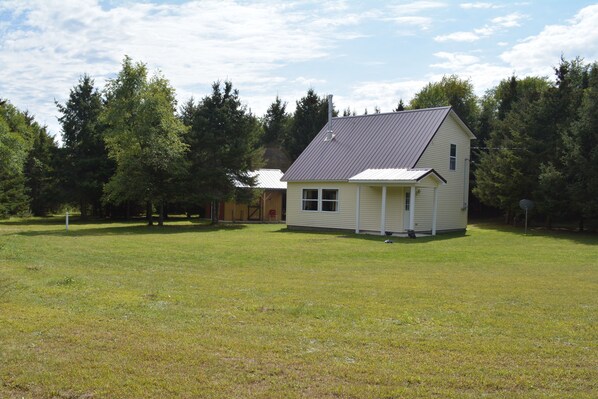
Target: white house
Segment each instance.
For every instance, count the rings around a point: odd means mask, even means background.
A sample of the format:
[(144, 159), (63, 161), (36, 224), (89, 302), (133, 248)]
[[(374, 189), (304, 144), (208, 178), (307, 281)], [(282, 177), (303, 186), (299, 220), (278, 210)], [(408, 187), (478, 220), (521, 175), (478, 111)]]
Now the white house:
[(287, 182), (287, 224), (289, 228), (339, 229), (360, 232), (398, 233), (410, 230), (429, 233), (464, 230), (467, 224), (470, 141), (476, 137), (450, 106), (390, 113), (332, 118), (285, 173), (282, 180)]

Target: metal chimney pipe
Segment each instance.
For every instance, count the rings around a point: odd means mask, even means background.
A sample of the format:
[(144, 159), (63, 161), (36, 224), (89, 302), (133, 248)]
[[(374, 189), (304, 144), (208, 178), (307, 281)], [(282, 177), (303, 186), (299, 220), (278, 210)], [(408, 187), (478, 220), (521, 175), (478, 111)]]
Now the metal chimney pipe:
[(332, 111), (333, 105), (332, 100), (333, 96), (334, 95), (330, 94), (327, 96), (328, 102), (328, 132), (331, 133), (332, 133)]

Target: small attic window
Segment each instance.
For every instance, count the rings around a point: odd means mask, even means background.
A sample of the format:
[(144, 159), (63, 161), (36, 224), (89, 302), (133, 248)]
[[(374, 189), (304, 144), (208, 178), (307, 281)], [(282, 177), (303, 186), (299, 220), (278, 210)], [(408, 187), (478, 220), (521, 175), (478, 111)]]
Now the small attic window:
[(449, 169), (453, 171), (456, 170), (457, 152), (457, 148), (456, 144), (450, 144), (450, 148), (449, 165)]

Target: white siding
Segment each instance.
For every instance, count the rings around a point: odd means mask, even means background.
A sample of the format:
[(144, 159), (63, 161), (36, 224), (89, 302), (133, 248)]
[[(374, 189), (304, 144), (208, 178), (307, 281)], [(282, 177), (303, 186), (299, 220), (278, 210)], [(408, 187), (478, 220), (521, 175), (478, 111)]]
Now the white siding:
[[(357, 184), (344, 182), (334, 183), (289, 182), (287, 190), (287, 225), (296, 226), (354, 230), (356, 226), (356, 208)], [(380, 232), (381, 203), (382, 199), (382, 187), (361, 185), (360, 198), (360, 231)], [(339, 212), (302, 211), (302, 189), (339, 189)], [(404, 188), (400, 187), (388, 187), (386, 203), (386, 231), (399, 232), (403, 231)]]
[[(470, 138), (453, 117), (449, 115), (442, 125), (416, 165), (419, 168), (432, 168), (447, 180), (447, 184), (438, 187), (438, 201), (437, 230), (465, 229), (467, 224), (467, 209), (463, 209), (464, 193), (468, 193), (469, 171), (469, 163), (465, 163), (465, 159), (470, 159)], [(415, 228), (420, 231), (431, 230), (431, 225), (433, 201), (433, 188), (422, 188), (416, 199)], [(457, 155), (456, 170), (449, 170), (450, 144), (457, 144)], [(467, 201), (467, 194), (464, 199)]]
[[(286, 215), (287, 225), (294, 226), (346, 229), (355, 229), (355, 215), (356, 191), (354, 186), (347, 183), (331, 183), (289, 182), (287, 186), (287, 204)], [(338, 212), (302, 211), (302, 189), (338, 189)]]

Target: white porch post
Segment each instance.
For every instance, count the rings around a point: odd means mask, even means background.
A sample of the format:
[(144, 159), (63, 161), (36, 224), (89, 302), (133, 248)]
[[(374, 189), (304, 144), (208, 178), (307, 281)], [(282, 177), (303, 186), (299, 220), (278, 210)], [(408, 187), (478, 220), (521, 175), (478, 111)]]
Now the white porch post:
[(432, 225), (432, 235), (435, 236), (436, 234), (437, 211), (438, 195), (437, 191), (437, 187), (433, 187), (433, 204)]
[(410, 190), (410, 194), (409, 221), (409, 228), (410, 230), (414, 230), (414, 225), (415, 205), (415, 189), (416, 191), (415, 185), (412, 185)]
[(357, 184), (356, 199), (356, 218), (355, 229), (355, 233), (358, 234), (360, 233), (360, 197), (361, 185)]
[(386, 207), (387, 186), (382, 186), (382, 191), (381, 210), (381, 216), (380, 233), (381, 235), (385, 235), (385, 231), (386, 231), (385, 227)]

